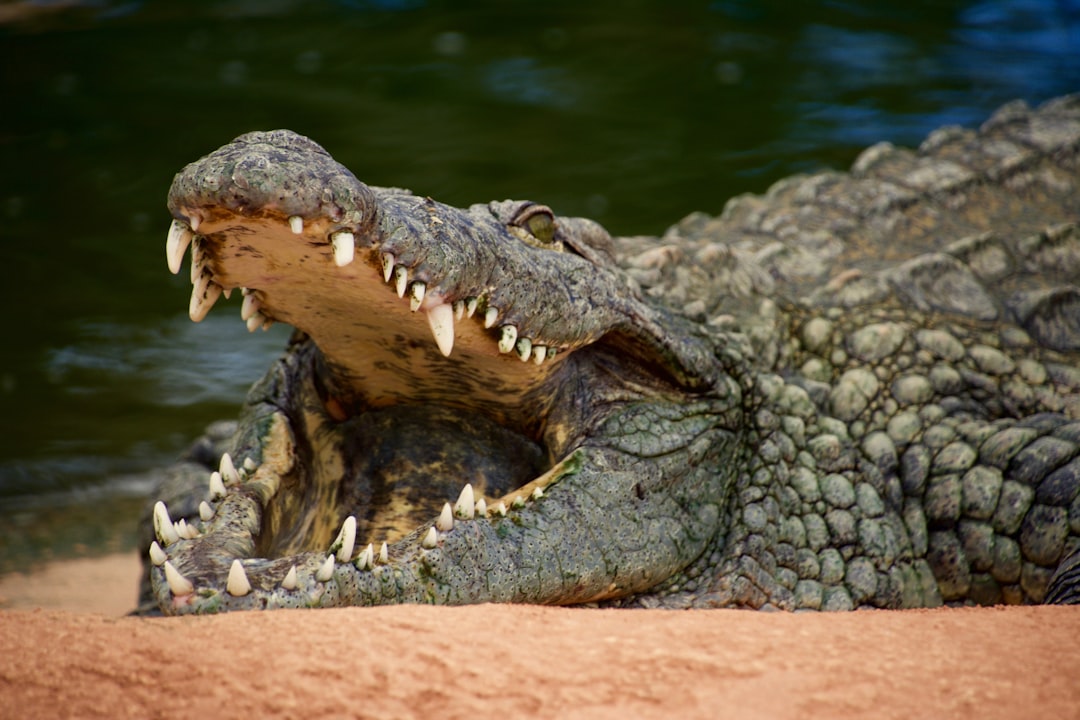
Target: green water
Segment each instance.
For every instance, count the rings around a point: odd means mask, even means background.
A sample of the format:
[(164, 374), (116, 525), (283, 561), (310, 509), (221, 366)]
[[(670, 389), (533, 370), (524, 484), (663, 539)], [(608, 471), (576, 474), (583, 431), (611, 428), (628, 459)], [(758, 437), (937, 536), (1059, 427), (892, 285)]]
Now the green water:
[(5, 328), (0, 348), (0, 573), (40, 557), (123, 547), (154, 467), (170, 461), (209, 420), (233, 415), (246, 389), (282, 344), (284, 330), (248, 336), (238, 317), (237, 300), (219, 307), (199, 326), (187, 321), (188, 282), (167, 274), (162, 250), (169, 219), (163, 203), (172, 175), (183, 165), (248, 129), (289, 127), (315, 138), (367, 183), (402, 186), (456, 205), (512, 196), (542, 201), (564, 214), (592, 215), (617, 233), (658, 233), (691, 210), (718, 212), (734, 193), (762, 190), (791, 172), (849, 165), (861, 147), (881, 139), (913, 145), (939, 124), (977, 124), (1001, 103), (1019, 97), (1034, 103), (1080, 87), (1080, 4), (1074, 0), (979, 2), (430, 2), (415, 0), (294, 3), (252, 0), (214, 3), (96, 2), (53, 10), (48, 4), (0, 3), (0, 239)]

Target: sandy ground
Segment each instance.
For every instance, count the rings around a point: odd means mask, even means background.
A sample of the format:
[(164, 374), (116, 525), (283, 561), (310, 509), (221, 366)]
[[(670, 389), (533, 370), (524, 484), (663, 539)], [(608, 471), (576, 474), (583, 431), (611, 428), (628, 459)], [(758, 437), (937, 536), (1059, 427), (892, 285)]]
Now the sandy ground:
[(1080, 717), (1080, 608), (1026, 608), (792, 615), (728, 611), (683, 612), (583, 610), (524, 606), (418, 607), (274, 612), (194, 618), (145, 619), (114, 617), (131, 603), (135, 559), (127, 556), (56, 566), (30, 576), (11, 576), (0, 581), (5, 607), (60, 607), (68, 595), (94, 611), (6, 609), (0, 612), (0, 717), (265, 717), (453, 718), (468, 717), (667, 718), (671, 717), (754, 718)]

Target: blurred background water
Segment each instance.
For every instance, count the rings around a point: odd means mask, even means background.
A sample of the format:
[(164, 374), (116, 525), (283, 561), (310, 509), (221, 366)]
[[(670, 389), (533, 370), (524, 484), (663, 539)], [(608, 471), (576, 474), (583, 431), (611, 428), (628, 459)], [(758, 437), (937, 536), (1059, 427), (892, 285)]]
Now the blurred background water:
[(248, 130), (288, 127), (313, 137), (367, 183), (406, 187), (457, 206), (506, 197), (540, 200), (563, 214), (592, 216), (617, 234), (657, 234), (692, 210), (718, 213), (732, 194), (761, 191), (791, 172), (848, 167), (860, 148), (881, 139), (914, 146), (931, 130), (945, 124), (977, 125), (999, 105), (1017, 97), (1033, 103), (1080, 89), (1080, 0), (659, 1), (246, 0), (190, 2), (0, 2), (0, 240), (5, 328), (0, 343), (0, 574), (47, 558), (131, 548), (135, 518), (157, 467), (169, 463), (211, 420), (234, 416), (244, 393), (282, 345), (287, 329), (248, 335), (234, 299), (197, 326), (185, 317), (190, 284), (166, 271), (163, 249), (169, 218), (163, 202), (172, 176), (181, 166)]

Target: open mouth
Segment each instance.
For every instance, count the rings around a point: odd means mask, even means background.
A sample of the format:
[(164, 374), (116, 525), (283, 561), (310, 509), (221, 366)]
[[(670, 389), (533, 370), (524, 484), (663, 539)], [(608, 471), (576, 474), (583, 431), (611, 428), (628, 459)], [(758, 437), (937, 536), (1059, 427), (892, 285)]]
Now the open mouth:
[[(209, 478), (199, 518), (174, 520), (162, 502), (154, 510), (157, 541), (150, 549), (155, 594), (166, 612), (325, 604), (346, 593), (357, 572), (380, 573), (393, 585), (395, 568), (421, 560), (456, 534), (482, 548), (486, 535), (507, 535), (518, 512), (539, 503), (559, 480), (576, 473), (582, 463), (579, 451), (612, 408), (634, 395), (635, 367), (608, 362), (611, 353), (634, 354), (651, 322), (620, 275), (610, 268), (606, 232), (588, 221), (557, 219), (546, 206), (508, 201), (458, 210), (402, 191), (367, 188), (306, 137), (278, 131), (250, 134), (187, 167), (175, 179), (168, 202), (174, 218), (166, 245), (168, 266), (177, 273), (190, 247), (192, 290), (190, 316), (199, 322), (222, 296), (242, 293), (240, 317), (251, 331), (282, 321), (297, 329), (284, 356), (251, 391), (232, 452)], [(586, 364), (595, 386), (578, 381)], [(432, 601), (430, 586), (410, 599)]]

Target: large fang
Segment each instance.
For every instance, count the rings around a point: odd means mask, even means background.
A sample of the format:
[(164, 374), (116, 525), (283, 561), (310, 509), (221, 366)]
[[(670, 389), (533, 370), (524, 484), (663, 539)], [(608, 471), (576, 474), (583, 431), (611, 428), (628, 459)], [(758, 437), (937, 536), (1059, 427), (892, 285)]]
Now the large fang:
[(239, 559), (234, 559), (229, 572), (226, 589), (233, 596), (240, 597), (248, 594), (251, 590), (251, 586), (241, 563)]
[(201, 322), (206, 316), (222, 293), (223, 288), (211, 280), (202, 278), (194, 285), (189, 306), (189, 317), (194, 322)]
[(189, 228), (178, 220), (173, 220), (169, 229), (166, 246), (167, 261), (170, 272), (175, 275), (179, 273), (186, 250), (191, 241), (193, 234)]
[(457, 517), (464, 519), (473, 519), (475, 511), (475, 505), (474, 492), (471, 484), (467, 483), (463, 488), (457, 501), (454, 506), (454, 512)]
[(181, 596), (191, 594), (194, 588), (193, 584), (179, 573), (169, 561), (164, 561), (163, 566), (167, 582), (172, 592), (175, 596)]
[(167, 546), (176, 543), (180, 538), (170, 517), (166, 506), (163, 502), (159, 501), (154, 505), (153, 518), (153, 522), (156, 536)]
[(336, 556), (337, 560), (341, 562), (347, 562), (351, 557), (355, 548), (356, 532), (356, 517), (350, 516), (345, 519), (340, 533), (341, 545), (337, 551)]
[(293, 565), (286, 576), (281, 583), (281, 587), (286, 590), (292, 590), (296, 588), (297, 584), (296, 566)]
[(498, 348), (501, 353), (509, 353), (515, 346), (517, 338), (517, 330), (515, 326), (511, 325), (504, 325), (501, 330), (501, 337), (498, 344)]
[(351, 263), (354, 257), (354, 235), (350, 232), (341, 231), (331, 235), (331, 240), (334, 252), (335, 264), (340, 267), (346, 266)]
[(386, 542), (382, 542), (379, 553), (379, 562), (383, 564), (387, 564), (389, 562), (388, 547)]
[(454, 312), (452, 306), (444, 303), (436, 306), (427, 311), (427, 317), (437, 345), (441, 353), (447, 357), (451, 354), (454, 342)]
[(288, 218), (288, 223), (293, 234), (299, 235), (303, 233), (303, 218), (295, 215)]

